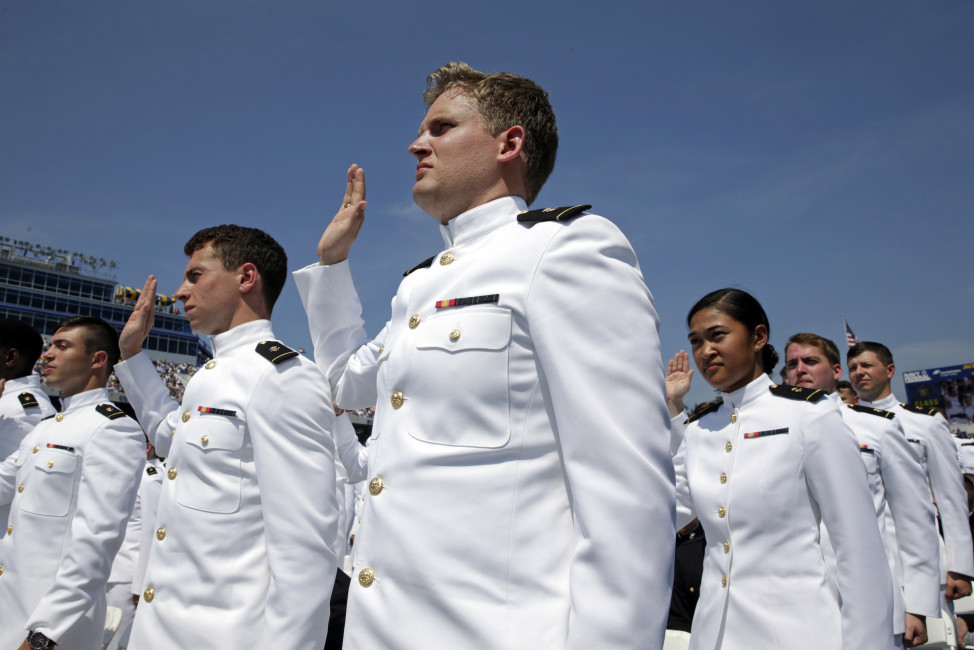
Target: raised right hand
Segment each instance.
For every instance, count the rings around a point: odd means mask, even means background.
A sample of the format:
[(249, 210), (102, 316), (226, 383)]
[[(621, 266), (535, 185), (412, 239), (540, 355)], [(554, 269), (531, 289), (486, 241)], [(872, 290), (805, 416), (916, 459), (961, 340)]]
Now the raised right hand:
[(665, 379), (667, 406), (671, 417), (678, 415), (684, 408), (683, 399), (690, 389), (692, 375), (695, 371), (690, 368), (689, 355), (684, 350), (680, 350), (668, 363)]
[(347, 172), (347, 185), (341, 208), (324, 231), (317, 248), (320, 265), (329, 265), (338, 263), (347, 259), (351, 247), (364, 221), (367, 203), (364, 199), (366, 194), (364, 175), (364, 170), (353, 163)]
[(133, 310), (120, 335), (119, 344), (122, 361), (139, 353), (146, 338), (154, 323), (154, 308), (157, 285), (154, 275), (150, 275), (147, 280)]

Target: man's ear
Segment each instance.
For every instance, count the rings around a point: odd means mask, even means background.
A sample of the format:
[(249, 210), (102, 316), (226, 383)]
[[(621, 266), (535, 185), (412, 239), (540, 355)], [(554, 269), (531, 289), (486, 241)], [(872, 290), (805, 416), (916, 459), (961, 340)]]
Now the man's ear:
[(258, 283), (259, 279), (259, 273), (254, 264), (250, 262), (246, 262), (240, 266), (238, 270), (239, 280), (239, 289), (241, 293), (248, 293), (254, 290)]
[[(106, 368), (108, 361), (108, 352), (101, 350), (92, 353), (92, 360), (91, 365), (92, 369)], [(112, 369), (108, 369), (109, 375)]]
[(499, 160), (504, 162), (516, 159), (521, 155), (524, 146), (526, 133), (524, 128), (518, 124), (505, 130), (498, 134), (497, 138), (500, 145)]

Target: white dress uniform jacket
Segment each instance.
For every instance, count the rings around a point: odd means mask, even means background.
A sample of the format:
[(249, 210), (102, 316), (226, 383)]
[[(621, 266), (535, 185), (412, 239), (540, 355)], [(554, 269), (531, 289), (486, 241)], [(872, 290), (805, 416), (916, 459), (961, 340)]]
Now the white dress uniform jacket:
[[(7, 380), (3, 393), (0, 397), (0, 462), (17, 451), (22, 441), (42, 419), (54, 415), (56, 412), (48, 397), (41, 388), (39, 378), (36, 374)], [(4, 537), (8, 519), (9, 505), (0, 505), (0, 538)]]
[(958, 457), (960, 461), (961, 469), (964, 474), (970, 474), (974, 475), (974, 439), (965, 433), (961, 435), (954, 435), (954, 442), (957, 448)]
[[(329, 600), (337, 565), (333, 550), (337, 521), (334, 445), (329, 433), (334, 423), (330, 392), (320, 370), (310, 361), (276, 343), (269, 321), (259, 320), (243, 324), (212, 338), (215, 355), (187, 384), (181, 406), (175, 403), (144, 352), (116, 366), (117, 374), (160, 455), (166, 454), (168, 464), (155, 521), (156, 531), (130, 641), (131, 650), (159, 648), (276, 648), (319, 650), (324, 645), (329, 614)], [(271, 356), (285, 354), (274, 363)]]
[(837, 392), (829, 397), (839, 407), (843, 420), (856, 436), (867, 472), (867, 480), (873, 499), (878, 525), (886, 550), (894, 586), (894, 633), (904, 634), (904, 613), (908, 612), (921, 616), (940, 617), (939, 592), (940, 587), (939, 546), (935, 509), (930, 498), (925, 475), (914, 447), (909, 443), (894, 414), (888, 411), (862, 406), (843, 405)]
[(355, 549), (345, 640), (347, 648), (509, 649), (661, 647), (672, 575), (674, 501), (657, 315), (630, 244), (611, 222), (589, 213), (567, 222), (520, 223), (516, 216), (526, 207), (522, 199), (510, 197), (483, 204), (440, 227), (447, 249), (407, 275), (393, 301), (391, 319), (374, 342), (367, 343), (347, 262), (329, 266), (313, 265), (294, 274), (309, 317), (316, 359), (334, 385), (338, 404), (349, 409), (378, 405), (369, 448), (369, 490)]
[(7, 533), (0, 544), (0, 648), (16, 648), (26, 638), (28, 630), (39, 630), (67, 650), (86, 650), (99, 647), (104, 625), (106, 584), (114, 557), (122, 541), (127, 519), (134, 504), (140, 472), (145, 460), (143, 434), (137, 423), (111, 404), (106, 388), (89, 390), (64, 399), (62, 413), (41, 422), (24, 440), (22, 446), (0, 466), (0, 503), (12, 503)]
[[(829, 400), (802, 401), (822, 392), (794, 387), (779, 387), (792, 392), (798, 400), (773, 394), (770, 379), (765, 374), (735, 392), (723, 394), (723, 404), (685, 425), (685, 441), (676, 458), (678, 511), (677, 525), (682, 526), (698, 515), (708, 539), (700, 595), (693, 622), (691, 649), (753, 650), (770, 649), (847, 650), (886, 649), (893, 647), (892, 590), (890, 576), (856, 439), (842, 421), (838, 407)], [(841, 610), (830, 588), (819, 540), (820, 520), (828, 527), (837, 551), (837, 582), (842, 601)]]
[(908, 438), (918, 440), (926, 449), (926, 465), (930, 487), (939, 512), (945, 548), (946, 570), (974, 578), (974, 548), (968, 520), (967, 498), (956, 450), (947, 422), (935, 410), (933, 415), (905, 407), (892, 394), (875, 402), (860, 402), (865, 406), (887, 410), (895, 413)]

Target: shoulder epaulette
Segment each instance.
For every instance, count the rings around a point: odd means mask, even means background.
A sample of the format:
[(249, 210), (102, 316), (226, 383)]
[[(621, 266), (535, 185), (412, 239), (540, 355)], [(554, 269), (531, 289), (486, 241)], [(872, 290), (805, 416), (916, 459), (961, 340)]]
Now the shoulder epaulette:
[(409, 269), (403, 273), (403, 278), (409, 275), (413, 272), (425, 268), (429, 268), (436, 257), (436, 255), (434, 255), (414, 266)]
[(111, 420), (127, 416), (125, 412), (111, 404), (104, 403), (99, 405), (95, 408), (97, 412)]
[(277, 364), (300, 355), (297, 351), (291, 349), (279, 342), (275, 341), (261, 341), (256, 348), (256, 352), (267, 359), (273, 364)]
[(577, 205), (566, 207), (554, 207), (525, 211), (518, 214), (517, 219), (520, 223), (531, 222), (560, 221), (566, 221), (575, 217), (581, 214), (592, 207), (591, 205)]
[(817, 389), (811, 389), (803, 387), (786, 385), (772, 385), (768, 388), (772, 394), (782, 397), (810, 402), (816, 402), (823, 398), (827, 395), (825, 391)]
[(147, 475), (151, 476), (157, 474), (157, 470), (153, 465), (152, 467), (151, 465), (146, 467), (146, 471)]
[(937, 409), (933, 408), (928, 409), (920, 407), (915, 406), (912, 404), (905, 403), (901, 403), (900, 406), (907, 410), (911, 412), (932, 416), (937, 415), (938, 413)]
[(32, 407), (40, 407), (36, 397), (32, 394), (28, 392), (23, 392), (18, 395), (18, 399), (22, 407), (26, 409)]
[(687, 419), (684, 424), (688, 424), (700, 418), (705, 415), (715, 411), (719, 409), (723, 402), (722, 398), (718, 398), (718, 399), (699, 405)]
[(849, 408), (858, 412), (870, 414), (886, 418), (887, 419), (893, 419), (896, 415), (889, 411), (864, 406), (857, 404), (853, 405), (847, 405)]

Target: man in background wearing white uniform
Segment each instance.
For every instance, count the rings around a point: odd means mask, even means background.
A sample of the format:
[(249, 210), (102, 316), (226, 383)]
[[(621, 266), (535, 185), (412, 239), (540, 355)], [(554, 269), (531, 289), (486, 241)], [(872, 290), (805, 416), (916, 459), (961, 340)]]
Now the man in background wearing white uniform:
[(165, 456), (168, 464), (154, 524), (156, 531), (129, 645), (132, 650), (163, 648), (286, 648), (290, 650), (322, 650), (329, 620), (329, 600), (337, 569), (334, 547), (337, 531), (335, 447), (330, 435), (335, 418), (327, 383), (315, 364), (275, 340), (269, 318), (287, 277), (287, 255), (273, 238), (257, 229), (226, 225), (198, 231), (183, 248), (189, 258), (184, 281), (175, 293), (194, 331), (212, 336), (215, 356), (188, 381), (181, 404), (175, 402), (141, 346), (151, 327), (156, 281), (151, 275), (120, 340), (124, 360), (115, 370), (157, 452)]
[(47, 384), (62, 391), (62, 412), (39, 423), (13, 454), (0, 464), (0, 503), (12, 504), (6, 536), (0, 542), (0, 648), (36, 649), (59, 646), (73, 650), (93, 650), (101, 645), (106, 609), (106, 586), (112, 562), (124, 536), (125, 523), (131, 513), (144, 460), (142, 449), (143, 434), (138, 424), (110, 402), (106, 383), (119, 354), (117, 333), (109, 323), (94, 317), (72, 317), (58, 324), (43, 358)]
[[(856, 436), (867, 472), (867, 480), (876, 509), (877, 521), (889, 561), (894, 590), (894, 629), (897, 647), (920, 645), (926, 641), (925, 617), (939, 618), (939, 544), (934, 507), (930, 499), (924, 472), (895, 415), (888, 411), (857, 405), (843, 405), (840, 411), (843, 420)], [(841, 405), (842, 399), (837, 390), (837, 384), (842, 375), (840, 355), (834, 342), (812, 333), (798, 333), (790, 338), (785, 349), (787, 384), (826, 391), (833, 402)], [(830, 569), (836, 565), (829, 561)]]
[[(42, 419), (55, 414), (55, 410), (48, 397), (41, 389), (39, 376), (31, 374), (43, 348), (43, 337), (27, 323), (13, 319), (1, 319), (0, 324), (0, 462), (16, 451), (24, 438)], [(9, 510), (9, 505), (0, 505), (0, 538), (5, 535)]]
[(860, 398), (860, 405), (894, 412), (908, 439), (915, 442), (925, 463), (931, 491), (937, 507), (943, 532), (944, 552), (942, 578), (945, 598), (948, 602), (971, 594), (971, 579), (974, 574), (974, 550), (968, 520), (967, 497), (955, 446), (946, 420), (935, 411), (927, 411), (899, 402), (891, 390), (890, 383), (895, 373), (892, 355), (886, 346), (873, 342), (861, 342), (848, 350), (847, 359), (850, 378)]
[[(340, 408), (364, 408), (378, 403), (369, 450), (367, 504), (356, 540), (345, 640), (352, 649), (395, 648), (638, 648), (661, 647), (670, 592), (674, 538), (674, 490), (656, 310), (629, 242), (610, 221), (586, 212), (587, 206), (527, 211), (554, 166), (558, 132), (546, 92), (530, 80), (507, 73), (485, 74), (453, 62), (433, 72), (424, 99), (429, 110), (409, 151), (417, 160), (414, 201), (439, 222), (446, 249), (410, 270), (393, 301), (391, 319), (375, 340), (367, 341), (346, 257), (365, 216), (365, 173), (354, 164), (349, 170), (343, 205), (318, 244), (319, 263), (294, 274), (312, 326), (316, 360), (328, 376)], [(622, 409), (597, 408), (622, 403)]]

